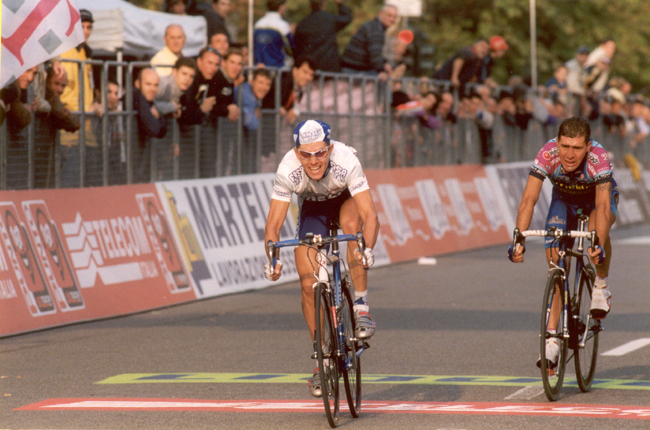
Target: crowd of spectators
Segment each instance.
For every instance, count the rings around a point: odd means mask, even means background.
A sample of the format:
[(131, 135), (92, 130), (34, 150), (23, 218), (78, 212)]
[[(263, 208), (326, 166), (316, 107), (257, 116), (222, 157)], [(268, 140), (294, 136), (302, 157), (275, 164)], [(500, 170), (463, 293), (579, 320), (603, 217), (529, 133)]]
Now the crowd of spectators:
[[(166, 5), (167, 13), (200, 15), (206, 18), (208, 43), (194, 59), (183, 55), (186, 36), (180, 24), (169, 24), (163, 36), (165, 47), (150, 58), (150, 66), (135, 71), (132, 109), (136, 115), (138, 143), (130, 155), (125, 145), (124, 94), (114, 78), (101, 91), (95, 88), (91, 65), (80, 68), (78, 62), (93, 58), (86, 42), (40, 66), (28, 70), (1, 91), (0, 121), (7, 120), (9, 141), (8, 170), (24, 171), (26, 141), (25, 130), (34, 116), (38, 135), (34, 149), (34, 187), (54, 187), (54, 163), (58, 158), (61, 187), (102, 185), (103, 155), (108, 153), (109, 185), (126, 183), (127, 157), (133, 159), (133, 183), (152, 180), (152, 139), (166, 136), (170, 119), (178, 121), (182, 143), (187, 141), (193, 127), (199, 125), (202, 137), (197, 155), (176, 140), (163, 150), (167, 157), (187, 157), (186, 163), (199, 162), (198, 177), (215, 177), (218, 158), (232, 159), (232, 152), (219, 153), (216, 146), (219, 118), (242, 123), (244, 138), (240, 151), (250, 155), (242, 163), (242, 173), (251, 173), (277, 149), (275, 143), (266, 141), (257, 152), (257, 131), (262, 124), (267, 135), (276, 136), (277, 121), (263, 119), (262, 109), (273, 109), (281, 113), (281, 127), (290, 127), (300, 118), (299, 106), (303, 93), (319, 72), (341, 72), (377, 77), (380, 83), (391, 79), (392, 101), (390, 105), (397, 125), (395, 142), (407, 137), (409, 143), (404, 157), (396, 157), (396, 165), (410, 165), (422, 138), (417, 129), (440, 130), (461, 120), (475, 120), (481, 144), (481, 158), (485, 164), (504, 160), (494, 148), (493, 128), (497, 118), (507, 127), (525, 130), (535, 121), (542, 125), (555, 125), (570, 114), (593, 120), (601, 118), (608, 132), (628, 138), (631, 149), (643, 143), (650, 130), (650, 108), (644, 99), (632, 97), (630, 84), (620, 77), (609, 78), (609, 68), (617, 45), (608, 38), (592, 50), (585, 46), (578, 47), (573, 58), (557, 66), (552, 78), (537, 88), (530, 88), (521, 77), (514, 76), (506, 83), (496, 83), (491, 76), (492, 68), (509, 51), (507, 41), (499, 35), (479, 40), (441, 62), (433, 76), (410, 77), (419, 81), (416, 87), (406, 85), (408, 70), (402, 59), (410, 40), (395, 36), (393, 29), (399, 18), (397, 7), (385, 4), (375, 18), (361, 25), (341, 52), (337, 43), (337, 34), (352, 21), (353, 11), (340, 0), (328, 9), (328, 0), (311, 0), (311, 13), (295, 25), (286, 21), (286, 0), (267, 0), (267, 13), (254, 24), (253, 70), (246, 75), (248, 56), (246, 44), (239, 44), (228, 23), (231, 0), (215, 0), (211, 3), (171, 0)], [(86, 41), (93, 30), (93, 13), (81, 9), (80, 14)], [(108, 133), (103, 123), (104, 105), (108, 112)], [(28, 86), (33, 85), (35, 98), (27, 100)], [(85, 150), (79, 151), (80, 138), (85, 142)], [(61, 133), (55, 149), (55, 134)], [(276, 81), (276, 68), (282, 74)]]

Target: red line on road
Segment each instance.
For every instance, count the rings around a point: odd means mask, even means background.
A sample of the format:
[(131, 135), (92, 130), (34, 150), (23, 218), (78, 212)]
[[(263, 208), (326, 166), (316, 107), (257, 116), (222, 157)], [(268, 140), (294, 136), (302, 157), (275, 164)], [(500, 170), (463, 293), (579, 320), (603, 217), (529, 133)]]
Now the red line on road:
[[(113, 411), (213, 411), (236, 412), (323, 412), (323, 404), (319, 400), (219, 400), (185, 399), (133, 398), (79, 398), (77, 399), (51, 399), (21, 407), (14, 410), (29, 411), (92, 410)], [(601, 418), (650, 419), (650, 408), (633, 406), (597, 405), (581, 405), (538, 403), (455, 402), (428, 402), (368, 401), (362, 403), (362, 413), (405, 413), (483, 415), (515, 415), (584, 417)]]

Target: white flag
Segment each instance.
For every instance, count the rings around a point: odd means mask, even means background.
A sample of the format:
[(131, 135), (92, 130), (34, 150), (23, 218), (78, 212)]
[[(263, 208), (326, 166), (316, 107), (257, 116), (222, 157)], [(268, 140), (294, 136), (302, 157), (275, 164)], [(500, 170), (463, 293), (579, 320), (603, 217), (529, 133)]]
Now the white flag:
[(76, 46), (84, 41), (82, 26), (76, 0), (2, 0), (2, 40), (0, 76), (0, 88), (12, 82), (26, 70), (50, 59)]

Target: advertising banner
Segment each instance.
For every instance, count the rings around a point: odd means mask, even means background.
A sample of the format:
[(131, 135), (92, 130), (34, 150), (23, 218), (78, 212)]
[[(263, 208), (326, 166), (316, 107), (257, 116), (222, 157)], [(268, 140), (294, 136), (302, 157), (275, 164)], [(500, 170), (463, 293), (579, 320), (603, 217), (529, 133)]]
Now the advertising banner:
[(184, 261), (180, 259), (154, 185), (150, 184), (116, 187), (80, 189), (0, 192), (0, 336), (81, 321), (126, 314), (196, 299)]
[(436, 255), (507, 242), (510, 234), (506, 227), (506, 212), (496, 197), (496, 184), (491, 182), (482, 166), (475, 165), (408, 168), (404, 169), (372, 170), (366, 172), (380, 218), (382, 239), (390, 260), (394, 262), (416, 259), (422, 256)]

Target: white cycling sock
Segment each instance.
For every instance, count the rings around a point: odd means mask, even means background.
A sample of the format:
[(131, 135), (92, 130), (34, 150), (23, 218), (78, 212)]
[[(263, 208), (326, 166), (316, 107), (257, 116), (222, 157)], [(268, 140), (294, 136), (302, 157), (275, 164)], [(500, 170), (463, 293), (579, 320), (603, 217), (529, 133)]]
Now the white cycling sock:
[(600, 277), (596, 277), (596, 279), (594, 285), (595, 288), (606, 288), (607, 286), (607, 277), (602, 278)]
[(355, 291), (354, 309), (353, 310), (357, 312), (369, 312), (368, 298), (368, 294), (367, 290), (362, 292), (358, 291)]

